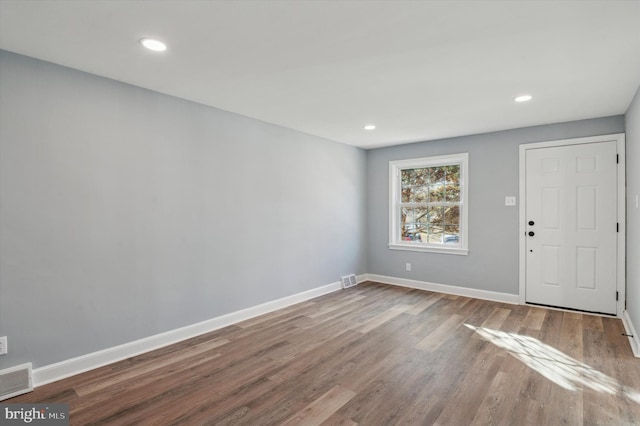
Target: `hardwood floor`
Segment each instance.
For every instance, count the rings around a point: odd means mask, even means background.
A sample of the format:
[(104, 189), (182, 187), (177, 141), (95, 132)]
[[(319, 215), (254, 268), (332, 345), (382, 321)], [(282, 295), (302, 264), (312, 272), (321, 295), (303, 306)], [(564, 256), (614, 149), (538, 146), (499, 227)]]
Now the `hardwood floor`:
[(69, 403), (71, 424), (302, 425), (475, 425), (640, 424), (640, 360), (633, 357), (620, 320), (526, 306), (518, 306), (371, 283), (364, 284), (317, 298), (204, 335), (52, 384), (6, 402), (62, 402)]

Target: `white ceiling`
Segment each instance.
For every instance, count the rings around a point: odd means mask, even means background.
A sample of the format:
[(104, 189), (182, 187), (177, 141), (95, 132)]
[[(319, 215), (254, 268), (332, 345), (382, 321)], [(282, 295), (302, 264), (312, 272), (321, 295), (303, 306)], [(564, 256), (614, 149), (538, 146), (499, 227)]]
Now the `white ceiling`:
[[(352, 145), (367, 148), (624, 113), (640, 83), (640, 1), (449, 1), (246, 1), (166, 0), (162, 1), (84, 0), (0, 0), (0, 48), (53, 62)], [(170, 48), (163, 55), (146, 51), (137, 42), (144, 37), (155, 37), (166, 42)], [(514, 96), (530, 92), (535, 98), (527, 104), (514, 104)], [(364, 131), (363, 124), (376, 123), (376, 131)]]

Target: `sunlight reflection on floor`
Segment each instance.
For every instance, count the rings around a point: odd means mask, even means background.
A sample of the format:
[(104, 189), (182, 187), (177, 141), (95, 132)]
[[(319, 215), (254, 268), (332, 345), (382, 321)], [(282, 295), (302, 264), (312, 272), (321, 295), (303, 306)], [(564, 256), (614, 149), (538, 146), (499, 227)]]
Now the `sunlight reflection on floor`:
[(465, 326), (477, 332), (481, 337), (497, 346), (506, 350), (529, 367), (533, 369), (545, 377), (566, 389), (574, 391), (581, 386), (587, 387), (597, 391), (613, 395), (622, 395), (640, 405), (640, 393), (595, 369), (532, 337), (465, 324)]

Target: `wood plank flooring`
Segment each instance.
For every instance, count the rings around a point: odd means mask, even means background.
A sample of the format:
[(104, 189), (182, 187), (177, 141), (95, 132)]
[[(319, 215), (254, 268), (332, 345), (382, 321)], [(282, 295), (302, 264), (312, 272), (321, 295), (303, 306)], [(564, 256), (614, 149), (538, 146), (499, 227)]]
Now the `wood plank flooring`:
[(640, 360), (633, 357), (619, 319), (477, 300), (368, 282), (356, 287), (326, 295), (198, 337), (39, 388), (33, 392), (4, 402), (64, 402), (69, 404), (72, 425), (173, 425), (485, 425), (640, 424)]

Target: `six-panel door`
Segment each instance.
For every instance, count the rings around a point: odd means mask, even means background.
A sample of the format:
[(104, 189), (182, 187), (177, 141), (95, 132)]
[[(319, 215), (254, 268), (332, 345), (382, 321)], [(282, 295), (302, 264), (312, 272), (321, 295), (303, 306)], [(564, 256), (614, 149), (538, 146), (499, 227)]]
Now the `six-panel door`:
[(616, 314), (616, 242), (617, 198), (616, 141), (535, 149), (527, 150), (526, 156), (526, 302), (612, 314)]

